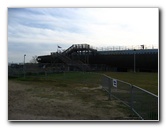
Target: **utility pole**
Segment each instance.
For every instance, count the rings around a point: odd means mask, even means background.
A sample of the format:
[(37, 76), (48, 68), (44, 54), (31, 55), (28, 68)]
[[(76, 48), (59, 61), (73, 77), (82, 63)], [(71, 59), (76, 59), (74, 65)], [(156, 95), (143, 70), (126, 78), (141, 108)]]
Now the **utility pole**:
[(25, 77), (25, 58), (26, 54), (24, 54), (24, 67), (23, 65), (24, 69), (24, 79)]
[(134, 74), (136, 71), (136, 54), (135, 56), (136, 49), (134, 49)]

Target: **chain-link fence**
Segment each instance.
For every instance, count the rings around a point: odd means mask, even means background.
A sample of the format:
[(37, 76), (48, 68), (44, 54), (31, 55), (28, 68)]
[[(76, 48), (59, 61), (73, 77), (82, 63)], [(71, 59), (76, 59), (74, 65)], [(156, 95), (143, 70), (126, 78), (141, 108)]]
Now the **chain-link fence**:
[[(112, 96), (113, 97), (121, 101), (122, 102), (132, 110), (140, 119), (147, 120), (158, 120), (158, 108), (158, 96), (134, 85), (132, 85), (129, 83), (116, 79), (110, 77), (105, 75), (102, 75), (102, 78), (100, 77), (102, 88), (106, 91), (107, 91), (109, 99), (111, 100)], [(34, 75), (36, 76), (45, 75), (47, 76), (47, 74), (55, 73), (63, 71), (67, 71), (67, 69), (64, 70), (65, 66), (64, 68), (61, 64), (58, 68), (57, 65), (55, 68), (54, 66), (50, 67), (45, 67), (47, 66), (46, 64), (42, 65), (33, 64), (35, 65), (29, 65), (19, 65), (15, 65), (14, 67), (10, 66), (8, 68), (8, 76), (11, 77), (22, 77)]]
[(57, 73), (61, 72), (68, 71), (67, 67), (63, 66), (65, 65), (59, 64), (54, 64), (44, 63), (38, 64), (34, 64), (28, 63), (30, 64), (24, 64), (26, 65), (20, 64), (13, 64), (9, 66), (8, 67), (8, 76), (11, 77), (19, 77), (32, 76), (30, 75), (36, 76), (41, 75), (45, 75), (53, 73)]
[(111, 97), (113, 97), (117, 99), (122, 101), (126, 106), (130, 107), (133, 112), (137, 115), (138, 115), (140, 119), (145, 120), (158, 120), (158, 96), (134, 85), (132, 85), (129, 83), (119, 80), (109, 77), (105, 75), (103, 75), (102, 80), (102, 88), (106, 91), (108, 92), (108, 96), (111, 101)]

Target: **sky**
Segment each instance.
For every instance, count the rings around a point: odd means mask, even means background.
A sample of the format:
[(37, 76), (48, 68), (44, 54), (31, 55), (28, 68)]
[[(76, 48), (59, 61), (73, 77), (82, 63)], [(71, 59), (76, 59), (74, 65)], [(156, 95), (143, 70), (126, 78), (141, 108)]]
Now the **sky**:
[(8, 8), (8, 62), (18, 63), (22, 63), (24, 58), (24, 54), (26, 54), (26, 62), (29, 62), (32, 58), (32, 56), (48, 55), (52, 52), (56, 52), (59, 45), (62, 49), (66, 49), (73, 44), (89, 44), (94, 47), (126, 46), (151, 45), (158, 46), (159, 42), (159, 12), (158, 8)]

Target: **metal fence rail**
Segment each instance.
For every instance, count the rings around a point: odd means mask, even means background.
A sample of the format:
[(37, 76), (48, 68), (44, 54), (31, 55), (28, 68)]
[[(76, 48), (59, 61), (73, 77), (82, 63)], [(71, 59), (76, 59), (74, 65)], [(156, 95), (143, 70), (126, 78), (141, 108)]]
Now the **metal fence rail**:
[(109, 99), (111, 99), (111, 97), (113, 97), (117, 99), (122, 101), (126, 106), (130, 107), (132, 111), (140, 117), (140, 119), (145, 120), (158, 120), (158, 96), (134, 85), (132, 85), (129, 83), (119, 80), (115, 79), (105, 75), (103, 75), (102, 80), (102, 88), (106, 91), (107, 91)]
[[(99, 80), (100, 81), (101, 80), (102, 84), (101, 82), (102, 87), (108, 94), (109, 99), (111, 100), (112, 96), (113, 97), (121, 101), (122, 102), (132, 110), (140, 119), (145, 120), (158, 120), (159, 116), (158, 115), (159, 111), (158, 110), (158, 96), (134, 85), (132, 85), (129, 83), (116, 79), (112, 78), (108, 76), (99, 74), (101, 76)], [(47, 74), (50, 74), (59, 72), (64, 71), (59, 68), (54, 70), (53, 68), (47, 68), (47, 71), (45, 68), (39, 67), (34, 68), (34, 65), (33, 67), (27, 66), (26, 68), (26, 72), (24, 72), (23, 67), (19, 67), (15, 68), (9, 67), (8, 70), (8, 76), (15, 77), (24, 77), (29, 75), (29, 76), (33, 75), (38, 76), (43, 75), (47, 76)]]

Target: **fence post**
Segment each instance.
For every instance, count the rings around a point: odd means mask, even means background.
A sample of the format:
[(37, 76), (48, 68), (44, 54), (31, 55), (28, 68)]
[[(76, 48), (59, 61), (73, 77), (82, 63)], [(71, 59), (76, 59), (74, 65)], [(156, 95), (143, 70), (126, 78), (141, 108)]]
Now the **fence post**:
[[(130, 83), (130, 88), (131, 86), (130, 91), (130, 97), (131, 95), (130, 99), (131, 97), (130, 102), (130, 107), (132, 112), (133, 110), (133, 87)], [(134, 116), (132, 113), (132, 118)]]
[(111, 79), (109, 77), (108, 87), (109, 85), (109, 91), (108, 89), (109, 93), (108, 92), (109, 95), (109, 100), (111, 100)]
[(130, 83), (131, 88), (130, 93), (131, 98), (130, 103), (131, 111), (133, 108), (133, 87)]
[(45, 69), (45, 78), (47, 75), (47, 71)]

